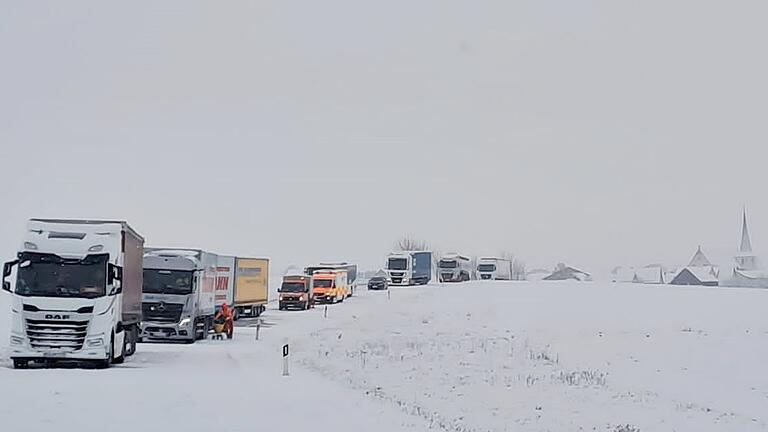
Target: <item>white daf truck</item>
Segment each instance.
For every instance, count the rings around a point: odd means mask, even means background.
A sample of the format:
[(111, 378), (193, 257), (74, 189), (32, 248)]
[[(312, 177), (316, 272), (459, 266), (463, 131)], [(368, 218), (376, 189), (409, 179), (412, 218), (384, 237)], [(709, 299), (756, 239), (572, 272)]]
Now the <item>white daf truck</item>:
[(466, 256), (455, 253), (450, 253), (441, 256), (438, 266), (438, 274), (440, 282), (465, 282), (475, 279), (475, 270), (472, 263), (472, 259)]
[(148, 248), (144, 256), (143, 265), (143, 301), (142, 306), (143, 320), (141, 324), (141, 340), (172, 340), (193, 343), (197, 340), (206, 338), (213, 325), (215, 313), (215, 289), (217, 274), (218, 258), (216, 254), (194, 249), (176, 249)]
[[(74, 362), (88, 362), (105, 369), (114, 363), (122, 363), (126, 357), (135, 353), (139, 324), (141, 320), (142, 259), (144, 239), (125, 222), (115, 221), (32, 219), (28, 223), (22, 246), (18, 251), (16, 260), (6, 263), (3, 270), (2, 287), (12, 295), (10, 355), (15, 368), (26, 368), (31, 363)], [(8, 281), (15, 273), (15, 285)]]

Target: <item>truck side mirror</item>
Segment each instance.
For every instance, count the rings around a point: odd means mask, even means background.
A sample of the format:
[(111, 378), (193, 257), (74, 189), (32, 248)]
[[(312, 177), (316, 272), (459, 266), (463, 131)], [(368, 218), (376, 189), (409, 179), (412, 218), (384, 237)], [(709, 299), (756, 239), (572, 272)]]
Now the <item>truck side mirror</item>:
[(122, 281), (122, 268), (118, 266), (111, 264), (109, 264), (108, 271), (108, 280), (109, 284), (113, 284), (116, 281)]
[[(122, 268), (112, 264), (108, 264), (108, 281), (107, 281), (109, 285), (115, 285), (116, 280), (122, 282)], [(111, 290), (110, 295), (118, 294), (122, 292), (122, 284), (118, 285)]]
[(12, 274), (13, 267), (19, 263), (19, 260), (15, 260), (13, 261), (4, 263), (3, 269), (2, 280), (2, 289), (8, 292), (11, 292), (11, 286), (10, 282), (6, 281), (6, 278)]
[(4, 263), (3, 269), (3, 273), (2, 277), (5, 278), (11, 275), (12, 272), (12, 268), (19, 263), (18, 259), (13, 261)]

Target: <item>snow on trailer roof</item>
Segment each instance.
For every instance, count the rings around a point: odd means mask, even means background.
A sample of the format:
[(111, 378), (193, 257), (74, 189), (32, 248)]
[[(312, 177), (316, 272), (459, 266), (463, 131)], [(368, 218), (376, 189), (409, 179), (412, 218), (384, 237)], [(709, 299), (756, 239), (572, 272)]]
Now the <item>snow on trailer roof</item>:
[(462, 259), (460, 260), (470, 261), (470, 258), (466, 256), (455, 253), (449, 253), (441, 256), (440, 259), (443, 260)]
[(428, 250), (407, 250), (405, 251), (394, 251), (389, 254), (392, 255), (409, 254), (418, 253), (432, 253), (432, 251)]
[(161, 255), (176, 256), (191, 256), (196, 257), (202, 254), (204, 251), (199, 249), (185, 248), (166, 248), (152, 247), (144, 248), (145, 255), (163, 256)]
[(120, 225), (125, 230), (144, 241), (144, 237), (141, 235), (129, 225), (127, 221), (119, 220), (108, 220), (86, 219), (59, 219), (37, 218), (32, 218), (27, 222), (31, 223), (34, 222), (55, 224), (78, 225)]

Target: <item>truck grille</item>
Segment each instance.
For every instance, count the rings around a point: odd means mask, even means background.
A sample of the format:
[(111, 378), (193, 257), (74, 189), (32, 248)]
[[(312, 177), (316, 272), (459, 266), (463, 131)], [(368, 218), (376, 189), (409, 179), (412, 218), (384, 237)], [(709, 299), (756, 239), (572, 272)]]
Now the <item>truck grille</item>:
[(88, 321), (35, 320), (33, 319), (26, 319), (27, 330), (27, 334), (30, 340), (30, 344), (33, 348), (50, 349), (55, 349), (65, 352), (79, 351), (82, 347), (87, 333)]
[(142, 307), (143, 321), (164, 322), (175, 323), (180, 321), (183, 308), (183, 304), (162, 303), (150, 302), (143, 302)]

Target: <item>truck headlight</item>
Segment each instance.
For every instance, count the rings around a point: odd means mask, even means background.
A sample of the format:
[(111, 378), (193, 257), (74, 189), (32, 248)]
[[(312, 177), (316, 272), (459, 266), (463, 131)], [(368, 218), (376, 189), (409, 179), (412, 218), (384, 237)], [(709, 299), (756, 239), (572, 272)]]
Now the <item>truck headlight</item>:
[(179, 327), (183, 327), (187, 325), (191, 322), (191, 319), (188, 317), (181, 320), (178, 325)]
[(11, 341), (11, 345), (23, 345), (25, 341), (25, 338), (23, 337), (15, 336), (11, 336), (10, 343)]
[(86, 343), (88, 347), (100, 347), (104, 345), (104, 341), (102, 337), (100, 336), (98, 337), (93, 337), (88, 339)]
[(302, 294), (299, 298), (299, 301), (304, 301), (304, 297)]

